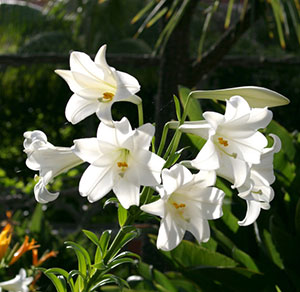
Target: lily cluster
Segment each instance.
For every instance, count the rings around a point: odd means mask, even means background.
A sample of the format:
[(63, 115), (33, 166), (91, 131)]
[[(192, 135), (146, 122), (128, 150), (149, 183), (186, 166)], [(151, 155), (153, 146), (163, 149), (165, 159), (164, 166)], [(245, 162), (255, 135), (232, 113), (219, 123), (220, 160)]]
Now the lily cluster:
[[(55, 70), (65, 80), (73, 93), (66, 107), (65, 114), (69, 122), (76, 124), (95, 112), (100, 121), (96, 137), (75, 140), (71, 147), (57, 147), (48, 142), (47, 136), (40, 130), (25, 132), (24, 150), (27, 155), (26, 165), (31, 169), (40, 172), (34, 190), (36, 200), (41, 203), (51, 202), (58, 198), (59, 193), (51, 193), (46, 187), (55, 177), (84, 162), (90, 163), (82, 176), (79, 185), (79, 193), (92, 203), (98, 201), (111, 191), (115, 194), (120, 204), (126, 209), (134, 205), (139, 206), (142, 211), (162, 218), (157, 241), (157, 247), (164, 250), (171, 250), (179, 244), (187, 230), (200, 242), (208, 241), (210, 234), (208, 220), (221, 218), (224, 192), (214, 186), (218, 175), (227, 180), (238, 190), (238, 195), (247, 202), (247, 212), (245, 218), (238, 224), (248, 225), (254, 222), (259, 215), (261, 209), (268, 209), (275, 194), (270, 185), (274, 182), (273, 163), (273, 155), (280, 150), (280, 139), (273, 134), (273, 146), (267, 148), (268, 140), (259, 130), (265, 128), (272, 119), (272, 112), (266, 107), (250, 107), (247, 101), (237, 93), (227, 98), (225, 114), (213, 112), (204, 112), (202, 121), (178, 123), (176, 134), (180, 131), (194, 134), (202, 137), (207, 141), (194, 160), (174, 164), (166, 168), (166, 160), (149, 150), (155, 131), (154, 125), (140, 123), (139, 128), (133, 129), (128, 119), (124, 117), (119, 121), (113, 121), (111, 109), (114, 102), (127, 101), (137, 104), (140, 108), (142, 100), (136, 94), (140, 89), (139, 83), (133, 76), (110, 67), (105, 60), (106, 45), (99, 49), (94, 60), (82, 52), (72, 52), (70, 58), (70, 70)], [(141, 187), (149, 188), (157, 192), (159, 196), (150, 196), (140, 207)], [(256, 90), (267, 95), (269, 90), (249, 87), (249, 91)]]

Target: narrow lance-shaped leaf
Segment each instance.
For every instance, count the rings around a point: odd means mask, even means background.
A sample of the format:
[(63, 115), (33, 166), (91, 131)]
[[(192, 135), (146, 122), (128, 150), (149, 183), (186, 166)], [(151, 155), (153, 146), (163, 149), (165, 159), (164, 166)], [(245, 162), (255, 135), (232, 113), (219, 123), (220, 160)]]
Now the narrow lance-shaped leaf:
[(209, 25), (210, 25), (211, 19), (213, 15), (217, 9), (219, 5), (219, 1), (217, 0), (216, 0), (213, 5), (210, 6), (207, 13), (203, 26), (201, 35), (198, 47), (198, 55), (197, 59), (198, 63), (202, 58), (202, 54), (204, 43), (208, 29)]
[(44, 271), (44, 274), (51, 280), (55, 287), (57, 292), (67, 292), (67, 288), (66, 283), (62, 275), (57, 276), (51, 272)]
[[(300, 45), (300, 27), (299, 14), (298, 16), (297, 11), (294, 7), (292, 2), (288, 1), (287, 4), (287, 6), (289, 10), (294, 28), (295, 31), (297, 36), (298, 42)], [(300, 7), (299, 8), (300, 10)]]
[(273, 14), (275, 19), (278, 35), (281, 47), (284, 48), (286, 47), (286, 45), (283, 32), (282, 25), (280, 17), (281, 12), (281, 8), (277, 0), (270, 0), (271, 5), (273, 10)]
[(167, 18), (169, 18), (173, 13), (175, 9), (179, 3), (180, 0), (174, 0), (171, 5), (171, 6), (168, 11), (166, 17)]
[(147, 23), (146, 28), (148, 28), (155, 24), (159, 19), (165, 15), (168, 10), (168, 9), (169, 8), (165, 7), (160, 11)]
[(145, 13), (151, 9), (154, 5), (156, 1), (157, 0), (153, 0), (151, 1), (142, 9), (135, 15), (131, 21), (131, 24), (133, 24), (138, 21), (141, 17), (143, 17)]
[(192, 91), (190, 94), (192, 98), (201, 99), (214, 99), (224, 101), (228, 100), (231, 96), (238, 95), (242, 96), (248, 103), (252, 107), (262, 108), (265, 107), (272, 107), (286, 105), (290, 102), (288, 98), (276, 92), (266, 88), (253, 86), (246, 86), (242, 87), (238, 87), (225, 89), (211, 90), (202, 90)]
[(123, 227), (126, 222), (127, 218), (127, 210), (124, 208), (123, 208), (121, 204), (119, 204), (118, 211), (118, 219), (120, 227)]
[(242, 10), (240, 17), (240, 20), (243, 21), (248, 7), (248, 0), (244, 0)]
[[(63, 269), (59, 268), (51, 268), (43, 272), (46, 274), (52, 274), (56, 275), (57, 274), (62, 275), (66, 280), (67, 278), (67, 283), (68, 283), (70, 287), (72, 292), (75, 292), (74, 284), (73, 279), (72, 279), (67, 271)], [(60, 280), (59, 280), (60, 282), (62, 281)]]
[(232, 11), (234, 2), (234, 0), (229, 0), (227, 11), (225, 21), (224, 28), (226, 29), (228, 28), (230, 24)]
[(137, 32), (134, 37), (135, 38), (137, 38), (143, 31), (147, 25), (150, 20), (157, 14), (166, 1), (167, 0), (162, 0), (157, 3), (157, 4), (153, 9), (148, 15), (145, 20), (139, 28)]
[(176, 115), (179, 122), (181, 119), (181, 111), (180, 104), (178, 99), (174, 94), (173, 97), (175, 105), (176, 113)]
[(155, 45), (154, 52), (154, 54), (157, 54), (159, 47), (160, 49), (160, 53), (162, 53), (167, 42), (175, 27), (182, 17), (184, 13), (184, 11), (190, 0), (184, 0), (177, 12), (173, 14), (173, 15), (169, 21), (160, 35)]

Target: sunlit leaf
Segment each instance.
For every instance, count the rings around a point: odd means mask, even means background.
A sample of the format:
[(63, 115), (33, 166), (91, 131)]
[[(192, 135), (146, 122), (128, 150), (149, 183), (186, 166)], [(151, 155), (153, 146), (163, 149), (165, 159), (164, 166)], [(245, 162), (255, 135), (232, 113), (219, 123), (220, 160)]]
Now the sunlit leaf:
[(142, 9), (135, 15), (131, 21), (132, 25), (133, 24), (136, 22), (141, 18), (153, 7), (156, 2), (156, 0), (153, 0), (151, 1)]
[(178, 98), (174, 95), (173, 94), (173, 98), (175, 105), (176, 112), (177, 118), (177, 120), (180, 121), (181, 119), (181, 111), (180, 104)]
[(118, 212), (118, 219), (120, 227), (123, 227), (126, 222), (128, 214), (127, 215), (127, 210), (120, 204), (119, 203)]
[(219, 6), (219, 2), (220, 1), (216, 0), (209, 8), (207, 13), (205, 19), (202, 29), (202, 31), (198, 46), (198, 50), (197, 61), (201, 61), (202, 57), (203, 48), (205, 39), (207, 34), (208, 29), (213, 15), (216, 11)]
[(238, 95), (242, 96), (249, 104), (252, 107), (272, 107), (285, 105), (289, 103), (288, 99), (282, 95), (276, 92), (266, 88), (253, 86), (245, 86), (243, 87), (239, 87), (223, 89), (213, 90), (199, 90), (190, 92), (192, 98), (201, 99), (212, 99), (224, 101), (229, 100), (231, 96)]
[(229, 0), (227, 7), (227, 12), (226, 14), (224, 28), (227, 29), (229, 27), (231, 19), (231, 16), (233, 8), (234, 0)]

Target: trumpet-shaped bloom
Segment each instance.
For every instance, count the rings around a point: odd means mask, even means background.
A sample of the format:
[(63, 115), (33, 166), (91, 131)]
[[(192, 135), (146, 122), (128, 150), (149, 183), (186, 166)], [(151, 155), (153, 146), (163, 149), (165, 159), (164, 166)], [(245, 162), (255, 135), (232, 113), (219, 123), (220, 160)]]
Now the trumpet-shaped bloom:
[(53, 250), (49, 252), (45, 252), (39, 260), (38, 257), (38, 249), (32, 249), (32, 264), (37, 267), (41, 265), (50, 258), (52, 257), (56, 257), (58, 253), (58, 252)]
[(91, 114), (96, 113), (100, 120), (110, 124), (112, 119), (111, 112), (111, 107), (114, 102), (123, 101), (129, 101), (137, 104), (141, 102), (140, 98), (134, 94), (140, 90), (140, 86), (136, 78), (126, 73), (116, 70), (108, 65), (105, 58), (106, 48), (104, 44), (97, 53), (94, 61), (91, 60), (89, 56), (81, 52), (72, 52), (70, 58), (70, 70), (55, 70), (55, 72), (63, 78), (68, 84), (70, 88), (74, 93), (70, 99), (66, 107), (65, 113), (67, 120), (74, 124), (79, 122)]
[(216, 219), (222, 216), (222, 202), (224, 195), (223, 191), (211, 186), (215, 183), (215, 176), (213, 172), (200, 171), (198, 174), (194, 175), (186, 168), (181, 165), (174, 165), (170, 170), (164, 169), (162, 173), (163, 186), (157, 188), (161, 197), (160, 199), (152, 203), (141, 206), (142, 210), (148, 213), (162, 217), (157, 240), (157, 248), (165, 250), (170, 250), (176, 247), (182, 240), (186, 230), (191, 232), (199, 242), (205, 242), (209, 240), (210, 234), (210, 230), (208, 220), (212, 219)]
[(246, 226), (252, 224), (258, 217), (262, 208), (266, 210), (270, 208), (270, 203), (274, 197), (274, 192), (271, 186), (270, 186), (275, 180), (273, 169), (273, 158), (274, 154), (280, 151), (281, 145), (281, 141), (276, 135), (272, 134), (271, 135), (274, 141), (273, 146), (269, 148), (265, 148), (261, 157), (261, 163), (253, 165), (250, 170), (250, 177), (242, 187), (238, 188), (239, 194), (240, 197), (246, 200), (247, 206), (247, 212), (245, 218), (241, 221), (237, 222), (242, 226)]
[(0, 282), (0, 290), (1, 292), (1, 288), (10, 292), (28, 292), (29, 290), (29, 286), (33, 280), (33, 277), (26, 277), (26, 272), (24, 268), (20, 269), (19, 274), (15, 276), (16, 277), (12, 279), (4, 282)]
[(5, 256), (6, 252), (11, 241), (12, 233), (12, 226), (8, 223), (3, 229), (0, 234), (0, 260)]
[(26, 166), (33, 170), (39, 171), (39, 180), (34, 189), (35, 198), (40, 203), (46, 203), (55, 200), (59, 196), (59, 192), (52, 193), (47, 190), (46, 185), (51, 182), (53, 178), (84, 162), (72, 152), (72, 148), (62, 147), (56, 147), (47, 141), (47, 136), (42, 131), (36, 130), (34, 131), (29, 131), (24, 133), (25, 140), (24, 141), (24, 151), (27, 155)]
[(234, 182), (234, 187), (239, 187), (244, 183), (249, 173), (249, 165), (260, 163), (260, 158), (264, 148), (267, 146), (267, 138), (257, 130), (266, 127), (272, 117), (272, 112), (265, 108), (250, 108), (247, 102), (241, 96), (233, 96), (227, 102), (226, 110), (224, 115), (214, 112), (206, 112), (203, 114), (205, 121), (187, 123), (179, 127), (184, 132), (194, 133), (208, 140), (195, 159), (191, 161), (192, 166), (198, 169), (209, 170), (216, 170), (217, 174), (229, 180)]
[(25, 239), (23, 243), (15, 253), (14, 253), (12, 258), (9, 264), (10, 265), (14, 264), (17, 260), (18, 261), (21, 256), (28, 251), (31, 250), (38, 248), (41, 245), (36, 244), (36, 243), (35, 239), (31, 239), (30, 243), (29, 241), (29, 237), (27, 236), (25, 236)]
[(140, 186), (157, 186), (160, 182), (160, 172), (165, 162), (162, 158), (148, 150), (154, 133), (154, 127), (150, 124), (146, 124), (133, 131), (128, 120), (124, 117), (120, 122), (114, 122), (114, 127), (110, 127), (104, 123), (100, 123), (97, 134), (97, 138), (78, 139), (74, 141), (75, 148), (73, 152), (83, 160), (92, 164), (87, 168), (82, 177), (79, 186), (79, 191), (82, 196), (87, 196), (90, 202), (94, 202), (100, 199), (104, 196), (112, 189), (124, 208), (128, 208), (132, 205), (139, 205), (139, 196)]

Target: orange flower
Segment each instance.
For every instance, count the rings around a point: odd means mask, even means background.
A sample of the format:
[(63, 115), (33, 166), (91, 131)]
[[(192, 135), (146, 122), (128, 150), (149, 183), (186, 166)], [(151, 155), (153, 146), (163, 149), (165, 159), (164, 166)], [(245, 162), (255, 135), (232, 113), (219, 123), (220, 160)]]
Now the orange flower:
[(3, 258), (11, 241), (12, 233), (12, 226), (10, 224), (6, 224), (6, 225), (0, 234), (0, 261)]
[(9, 264), (10, 265), (14, 264), (22, 255), (28, 251), (36, 248), (40, 246), (41, 245), (36, 245), (36, 242), (33, 238), (30, 243), (29, 241), (29, 237), (27, 236), (25, 236), (25, 239), (23, 243), (19, 249), (15, 252)]
[(32, 252), (32, 260), (33, 258), (32, 262), (34, 266), (39, 266), (47, 260), (52, 257), (57, 257), (55, 256), (59, 253), (56, 251), (51, 251), (47, 253), (44, 253), (42, 257), (38, 260), (38, 251), (37, 249), (33, 249)]

